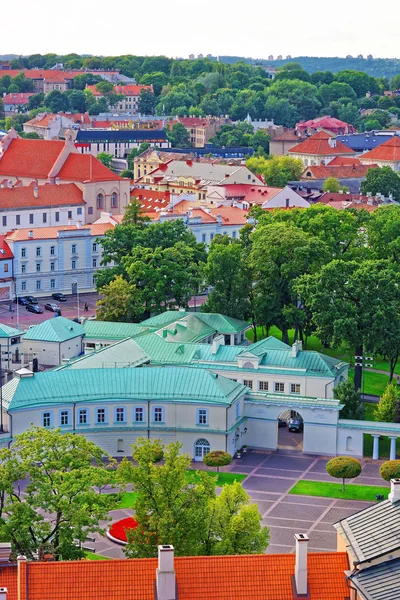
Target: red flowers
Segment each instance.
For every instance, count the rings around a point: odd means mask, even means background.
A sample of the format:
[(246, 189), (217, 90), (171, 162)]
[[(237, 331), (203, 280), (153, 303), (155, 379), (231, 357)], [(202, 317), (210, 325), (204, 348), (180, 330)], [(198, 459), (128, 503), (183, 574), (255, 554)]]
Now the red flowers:
[(138, 523), (134, 518), (130, 517), (129, 518), (125, 518), (118, 521), (112, 524), (109, 530), (109, 534), (114, 538), (123, 542), (127, 542), (127, 538), (126, 531), (132, 529), (137, 529)]

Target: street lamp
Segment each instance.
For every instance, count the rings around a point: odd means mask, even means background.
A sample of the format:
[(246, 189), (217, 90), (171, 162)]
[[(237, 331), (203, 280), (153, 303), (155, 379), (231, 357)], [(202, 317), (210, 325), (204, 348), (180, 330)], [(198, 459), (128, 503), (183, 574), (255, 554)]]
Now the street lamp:
[(355, 361), (354, 365), (361, 367), (361, 388), (362, 410), (362, 419), (364, 419), (364, 368), (373, 367), (373, 363), (374, 359), (372, 356), (367, 356), (357, 355), (354, 357)]
[(73, 282), (76, 287), (77, 301), (78, 319), (80, 318), (80, 314), (79, 299), (79, 289), (78, 280), (77, 280)]

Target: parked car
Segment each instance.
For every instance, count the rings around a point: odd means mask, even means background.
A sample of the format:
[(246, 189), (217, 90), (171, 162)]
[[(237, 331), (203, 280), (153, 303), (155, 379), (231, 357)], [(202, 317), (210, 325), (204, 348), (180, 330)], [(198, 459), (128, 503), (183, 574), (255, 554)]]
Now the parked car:
[(65, 302), (67, 301), (67, 297), (64, 294), (60, 293), (53, 293), (52, 296), (52, 298), (60, 302)]
[(278, 421), (278, 427), (286, 427), (287, 423), (288, 422), (284, 419), (279, 418)]
[(33, 296), (28, 295), (28, 296), (25, 297), (28, 301), (29, 304), (38, 304), (38, 299)]
[(304, 425), (303, 420), (298, 418), (290, 418), (288, 428), (290, 432), (296, 432), (300, 433), (303, 431)]
[(14, 299), (14, 302), (19, 304), (25, 306), (30, 303), (29, 302), (27, 298), (24, 296), (19, 296)]
[(36, 304), (29, 304), (29, 302), (26, 306), (26, 310), (30, 312), (38, 314), (42, 314), (44, 312), (42, 308), (40, 308), (40, 306)]
[(52, 312), (61, 312), (61, 310), (59, 306), (57, 304), (53, 303), (47, 303), (44, 305), (44, 309), (49, 311)]

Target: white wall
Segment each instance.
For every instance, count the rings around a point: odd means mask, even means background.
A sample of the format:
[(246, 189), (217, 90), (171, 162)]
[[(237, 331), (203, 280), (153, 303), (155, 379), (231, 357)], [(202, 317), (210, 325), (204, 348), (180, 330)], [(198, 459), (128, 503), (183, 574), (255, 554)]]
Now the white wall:
[(79, 336), (72, 339), (60, 343), (56, 342), (30, 340), (22, 338), (22, 352), (30, 354), (36, 354), (40, 364), (43, 365), (57, 366), (61, 364), (63, 359), (68, 359), (78, 356), (82, 351), (82, 342), (83, 336)]
[[(54, 226), (76, 225), (76, 221), (80, 221), (83, 226), (86, 222), (85, 205), (80, 206), (70, 205), (55, 207), (49, 207), (33, 208), (28, 206), (23, 208), (13, 209), (0, 209), (0, 234), (4, 234), (15, 229), (30, 229)], [(17, 216), (19, 216), (19, 224), (17, 224)]]
[(307, 209), (310, 205), (310, 203), (289, 187), (287, 186), (271, 199), (266, 201), (262, 206), (263, 209), (270, 208), (302, 207)]

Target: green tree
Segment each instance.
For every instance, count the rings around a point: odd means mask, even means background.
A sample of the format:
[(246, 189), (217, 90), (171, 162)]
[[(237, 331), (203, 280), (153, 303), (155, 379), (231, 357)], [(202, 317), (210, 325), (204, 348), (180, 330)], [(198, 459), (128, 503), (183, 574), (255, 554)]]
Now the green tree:
[(28, 111), (42, 107), (44, 102), (45, 94), (43, 93), (38, 93), (29, 97), (28, 102), (28, 106), (27, 104)]
[(361, 184), (361, 193), (374, 195), (381, 194), (387, 197), (392, 196), (395, 201), (400, 201), (400, 178), (388, 165), (380, 168), (372, 168), (368, 170), (365, 180)]
[(63, 93), (58, 90), (53, 90), (45, 96), (44, 103), (46, 107), (49, 111), (53, 113), (64, 112), (70, 110), (70, 103), (67, 95)]
[(348, 188), (346, 186), (342, 186), (337, 178), (333, 177), (328, 177), (324, 182), (323, 187), (323, 191), (333, 193), (337, 193), (341, 191), (348, 192)]
[(362, 468), (360, 462), (356, 459), (351, 457), (343, 456), (339, 456), (328, 461), (326, 466), (326, 470), (328, 474), (335, 478), (342, 479), (342, 491), (345, 492), (345, 479), (353, 479), (357, 477), (361, 474)]
[(340, 401), (340, 403), (344, 405), (340, 413), (340, 418), (358, 420), (362, 418), (362, 402), (360, 393), (354, 389), (353, 383), (349, 380), (347, 380), (338, 384), (334, 390), (334, 397)]
[(143, 302), (141, 294), (134, 284), (131, 284), (124, 279), (122, 275), (118, 275), (109, 283), (98, 290), (103, 297), (97, 301), (96, 318), (101, 321), (132, 322), (136, 322), (143, 313)]
[(397, 387), (397, 383), (393, 381), (387, 385), (384, 392), (381, 397), (375, 411), (375, 420), (377, 421), (390, 423), (395, 422), (397, 413), (398, 394)]
[(381, 129), (381, 124), (377, 119), (370, 117), (364, 121), (364, 127), (365, 131), (376, 131)]
[(396, 479), (400, 478), (400, 460), (389, 460), (385, 462), (380, 466), (380, 474), (382, 478), (386, 481), (390, 481), (392, 479)]
[(126, 169), (121, 172), (121, 177), (124, 178), (133, 179), (133, 171), (129, 169)]
[[(85, 542), (87, 535), (103, 531), (98, 522), (106, 519), (110, 508), (117, 505), (119, 494), (113, 497), (99, 492), (112, 482), (111, 462), (103, 462), (104, 452), (92, 442), (88, 441), (84, 436), (41, 428), (31, 428), (16, 437), (12, 449), (0, 449), (0, 480), (2, 504), (1, 509), (0, 536), (11, 541), (14, 551), (31, 559), (37, 550), (54, 552), (55, 560), (69, 560), (83, 557), (83, 551), (76, 542)], [(25, 478), (29, 480), (24, 494), (16, 482)]]
[(151, 221), (150, 218), (145, 215), (140, 201), (137, 198), (133, 197), (129, 204), (126, 208), (122, 223), (122, 225), (132, 225), (137, 227), (141, 227)]
[(105, 152), (102, 152), (97, 155), (97, 159), (104, 165), (109, 168), (111, 168), (111, 164), (114, 157), (110, 154)]
[(267, 185), (277, 187), (285, 187), (289, 181), (299, 180), (304, 169), (304, 166), (301, 160), (287, 156), (272, 156), (268, 158), (256, 157), (250, 157), (246, 162), (247, 167), (256, 174), (260, 175), (264, 175)]
[(191, 147), (190, 135), (184, 126), (180, 123), (175, 123), (170, 130), (167, 130), (167, 134), (168, 138), (171, 143), (172, 147)]
[(232, 461), (232, 457), (228, 452), (218, 450), (210, 452), (204, 456), (203, 461), (206, 466), (213, 467), (217, 467), (218, 474), (221, 466), (229, 465)]
[(151, 90), (147, 89), (141, 89), (140, 93), (138, 109), (142, 115), (150, 115), (154, 114), (155, 98), (154, 94)]
[(114, 85), (111, 83), (107, 81), (102, 80), (96, 84), (96, 91), (100, 93), (102, 95), (107, 95), (114, 91)]

